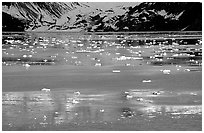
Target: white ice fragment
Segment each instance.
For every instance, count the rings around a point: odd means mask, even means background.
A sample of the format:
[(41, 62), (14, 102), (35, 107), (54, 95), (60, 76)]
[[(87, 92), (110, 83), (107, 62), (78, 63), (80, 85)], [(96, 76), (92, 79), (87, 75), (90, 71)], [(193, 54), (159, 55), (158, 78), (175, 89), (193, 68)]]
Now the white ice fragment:
[(56, 116), (57, 115), (61, 114), (59, 112), (55, 112)]
[(129, 99), (133, 98), (133, 96), (131, 95), (126, 95), (126, 98)]
[(166, 69), (161, 71), (164, 73), (162, 74), (170, 74), (171, 71)]
[(143, 101), (145, 99), (141, 98), (137, 98), (137, 101)]
[(81, 92), (77, 91), (73, 93), (76, 95), (80, 95), (80, 93)]
[(100, 63), (96, 63), (95, 66), (102, 66), (102, 64)]
[(100, 112), (104, 112), (104, 109), (101, 109)]
[(80, 102), (78, 101), (74, 99), (73, 99), (72, 103), (75, 104), (76, 104)]
[(49, 92), (51, 90), (48, 88), (45, 88), (41, 89), (41, 91)]
[(77, 57), (75, 56), (70, 57), (73, 59), (77, 59)]
[(149, 80), (144, 80), (141, 82), (146, 83), (151, 83), (153, 81)]
[(27, 56), (31, 58), (32, 56), (33, 55), (29, 55)]
[(42, 117), (45, 119), (48, 117), (45, 115)]
[(162, 94), (158, 91), (156, 92), (151, 93), (154, 95), (158, 95)]
[(28, 64), (24, 64), (23, 66), (27, 69), (29, 69), (30, 65)]
[(112, 70), (113, 73), (120, 73), (120, 70), (119, 70), (115, 69), (117, 70)]
[(130, 66), (129, 62), (128, 64), (127, 62), (126, 66)]
[(28, 55), (23, 55), (24, 58), (28, 57), (26, 56)]
[(191, 92), (190, 95), (196, 96), (198, 94), (196, 93)]
[(190, 69), (186, 69), (183, 71), (188, 71), (189, 73)]

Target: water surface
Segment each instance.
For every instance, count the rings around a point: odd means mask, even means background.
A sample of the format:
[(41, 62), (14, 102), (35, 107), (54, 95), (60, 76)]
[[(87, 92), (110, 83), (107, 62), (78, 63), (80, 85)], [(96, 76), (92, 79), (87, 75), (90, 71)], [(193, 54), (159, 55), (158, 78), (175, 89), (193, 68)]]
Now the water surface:
[(162, 32), (140, 33), (99, 33), (95, 34), (91, 33), (48, 33), (42, 32), (38, 33), (33, 32), (29, 33), (3, 33), (2, 56), (2, 124), (3, 130), (81, 130), (141, 130), (149, 130), (153, 131), (158, 130), (172, 131), (183, 130), (202, 130), (202, 52), (201, 33), (197, 32)]

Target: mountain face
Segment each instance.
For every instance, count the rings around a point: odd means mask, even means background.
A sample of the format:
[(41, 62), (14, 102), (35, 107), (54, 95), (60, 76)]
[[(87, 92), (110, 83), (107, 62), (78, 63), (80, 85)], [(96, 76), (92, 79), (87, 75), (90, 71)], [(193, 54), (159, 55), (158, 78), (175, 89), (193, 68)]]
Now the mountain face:
[(150, 2), (138, 3), (133, 6), (116, 6), (109, 9), (102, 9), (92, 6), (87, 3), (82, 3), (74, 2), (70, 3), (56, 2), (2, 2), (2, 23), (2, 27), (3, 31), (70, 31), (88, 31), (95, 32), (102, 31), (100, 32), (119, 31), (179, 31), (183, 30), (192, 31), (202, 31), (202, 3), (196, 2)]

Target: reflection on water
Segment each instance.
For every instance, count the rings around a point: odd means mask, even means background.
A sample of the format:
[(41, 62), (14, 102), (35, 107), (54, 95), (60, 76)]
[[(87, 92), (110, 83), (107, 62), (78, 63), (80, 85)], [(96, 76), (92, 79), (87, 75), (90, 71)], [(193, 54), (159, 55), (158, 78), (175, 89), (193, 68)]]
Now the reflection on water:
[[(149, 90), (150, 91), (139, 90), (135, 91), (130, 90), (128, 94), (134, 97), (128, 98), (126, 94), (128, 92), (121, 94), (115, 93), (109, 93), (93, 94), (89, 95), (82, 92), (66, 91), (51, 91), (47, 92), (43, 91), (29, 92), (11, 92), (3, 93), (2, 104), (3, 113), (3, 117), (2, 121), (4, 130), (41, 130), (50, 127), (73, 124), (80, 126), (80, 125), (92, 123), (99, 124), (110, 124), (119, 123), (125, 120), (134, 121), (139, 121), (142, 119), (146, 121), (151, 123), (150, 120), (154, 118), (165, 117), (169, 117), (169, 119), (175, 119), (188, 118), (192, 119), (191, 117), (201, 116), (202, 111), (201, 100), (199, 103), (192, 105), (188, 105), (189, 101), (194, 100), (200, 100), (199, 96), (202, 94), (195, 95), (192, 99), (192, 94), (188, 93), (180, 94), (180, 92), (170, 95), (166, 95), (171, 92), (164, 92), (161, 94), (153, 96), (155, 91)], [(179, 101), (178, 105), (168, 105), (168, 103), (158, 104), (157, 99), (153, 99), (159, 97), (161, 101), (167, 97), (169, 97), (173, 99), (181, 95), (185, 95), (189, 100)], [(53, 127), (52, 130), (56, 130)]]

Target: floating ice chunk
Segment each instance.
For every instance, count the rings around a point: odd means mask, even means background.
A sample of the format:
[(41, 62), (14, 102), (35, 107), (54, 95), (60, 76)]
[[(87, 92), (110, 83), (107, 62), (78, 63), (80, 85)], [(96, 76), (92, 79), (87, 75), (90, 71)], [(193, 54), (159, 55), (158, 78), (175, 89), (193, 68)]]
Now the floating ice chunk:
[(166, 69), (161, 71), (164, 73), (162, 74), (170, 74), (171, 71)]
[(23, 55), (24, 58), (28, 57), (26, 56), (28, 55)]
[(32, 56), (33, 55), (29, 55), (27, 56), (31, 58)]
[(100, 112), (104, 112), (104, 109), (101, 109)]
[(76, 104), (80, 102), (78, 101), (74, 99), (73, 99), (72, 103), (75, 104)]
[(96, 60), (96, 58), (91, 58), (91, 60)]
[(45, 88), (41, 89), (41, 91), (49, 92), (51, 90), (48, 88)]
[(116, 73), (120, 73), (120, 70), (114, 70), (111, 72)]
[(129, 62), (128, 64), (127, 62), (126, 66), (130, 66)]
[(131, 96), (130, 93), (126, 91), (127, 92), (124, 92), (127, 99), (129, 99), (133, 98), (132, 94)]
[(127, 96), (126, 94), (126, 98), (129, 99), (133, 98), (133, 96), (128, 94)]
[(149, 80), (144, 80), (141, 82), (146, 83), (151, 83), (153, 81)]
[(76, 95), (80, 95), (80, 93), (81, 92), (77, 91), (73, 93)]
[(190, 95), (196, 96), (198, 94), (196, 93), (191, 92)]
[(144, 101), (144, 99), (142, 98), (137, 98), (137, 101)]
[(188, 71), (189, 73), (190, 69), (186, 69), (183, 71)]
[(44, 114), (43, 119), (46, 119), (48, 117), (45, 115)]
[(100, 63), (96, 63), (95, 66), (102, 66), (102, 64)]
[(73, 59), (77, 59), (77, 57), (75, 56), (70, 57)]
[(28, 64), (24, 64), (23, 66), (27, 69), (29, 69), (30, 65)]
[(154, 95), (158, 95), (162, 94), (158, 91), (156, 92), (151, 93)]
[(59, 112), (55, 112), (56, 116), (57, 115), (61, 114)]

